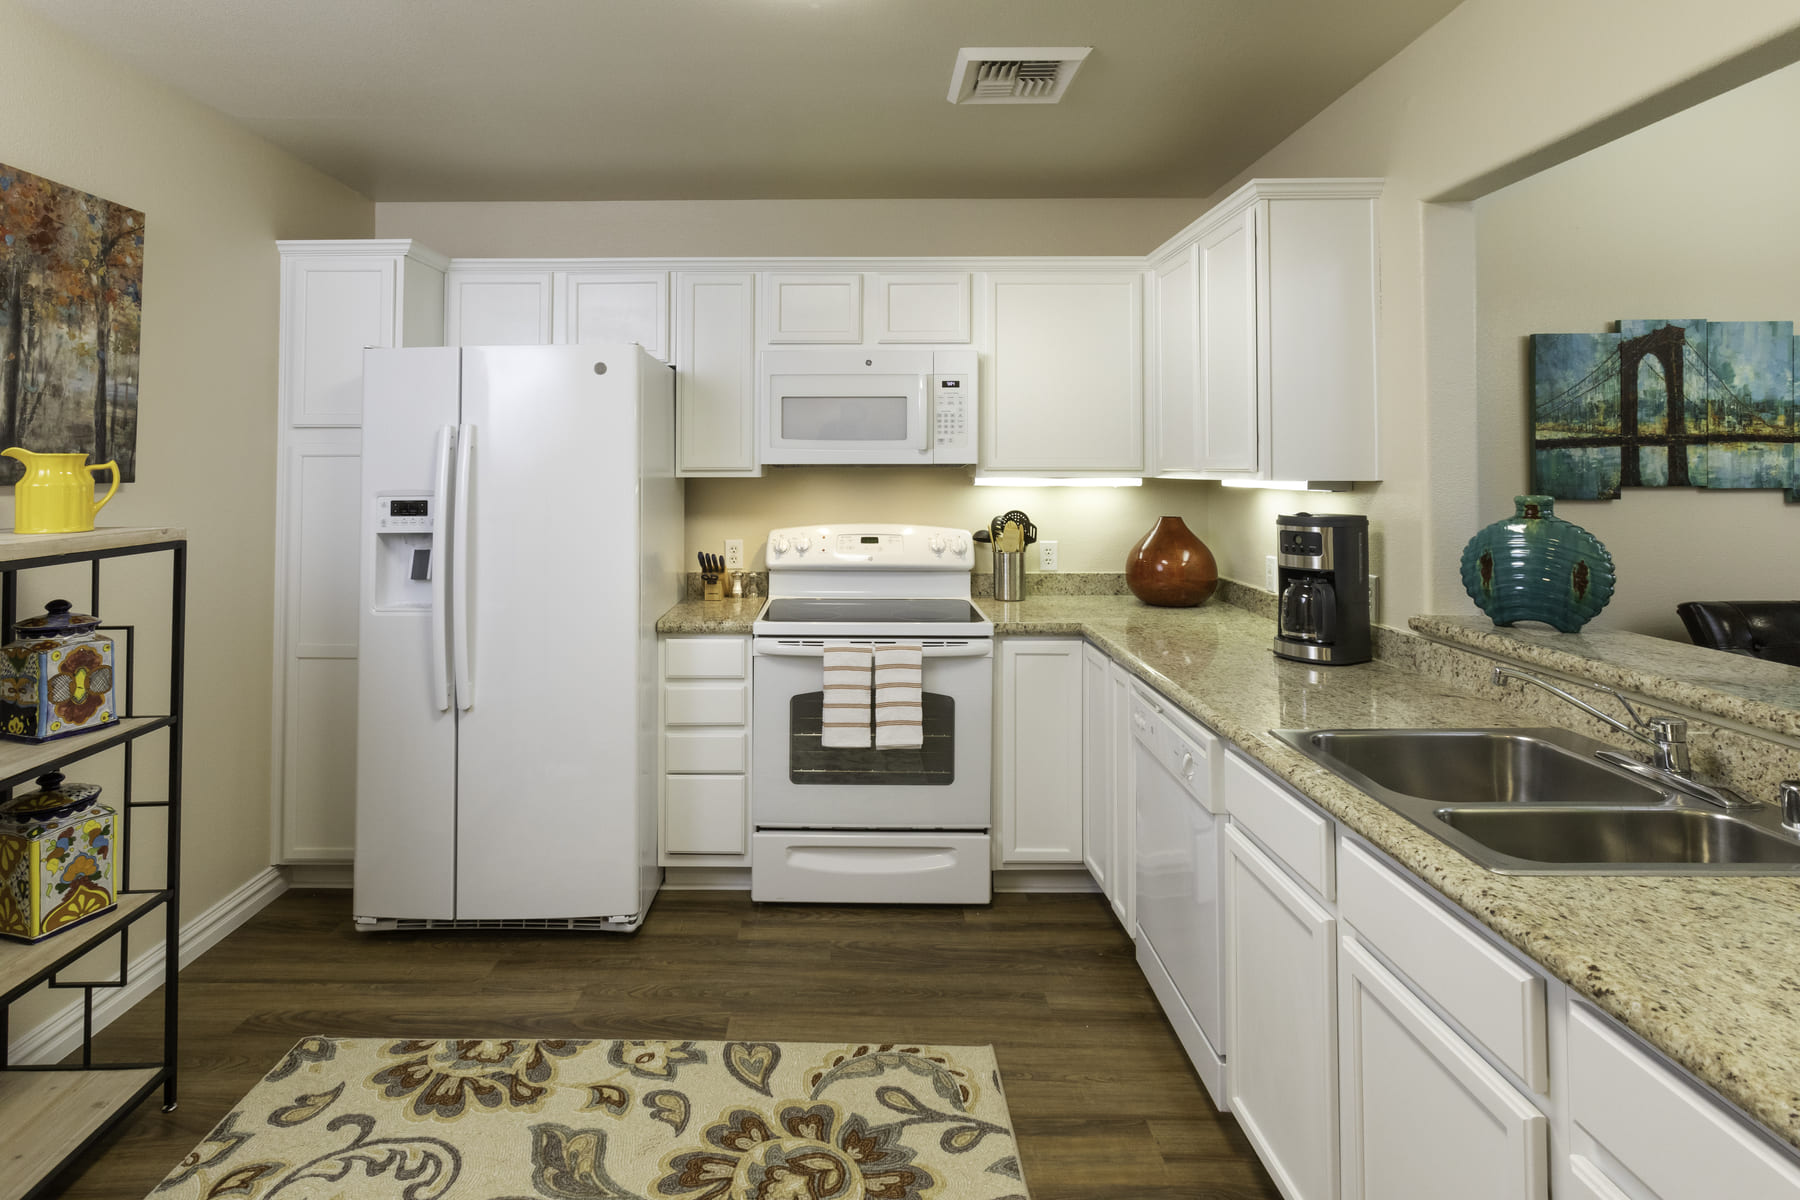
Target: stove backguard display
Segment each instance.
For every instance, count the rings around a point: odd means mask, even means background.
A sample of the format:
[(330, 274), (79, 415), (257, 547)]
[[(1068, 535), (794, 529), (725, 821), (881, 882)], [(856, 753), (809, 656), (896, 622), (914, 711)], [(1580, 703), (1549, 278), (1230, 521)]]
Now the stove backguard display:
[(792, 695), (789, 704), (788, 771), (790, 781), (797, 785), (945, 786), (955, 782), (955, 701), (949, 696), (928, 692), (923, 695), (923, 746), (919, 748), (828, 748), (821, 745), (823, 692), (815, 691)]

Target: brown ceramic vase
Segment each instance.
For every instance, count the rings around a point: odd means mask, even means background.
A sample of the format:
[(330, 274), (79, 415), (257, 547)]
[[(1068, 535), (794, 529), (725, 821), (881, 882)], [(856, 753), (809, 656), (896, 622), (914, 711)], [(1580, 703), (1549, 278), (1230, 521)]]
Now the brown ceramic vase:
[(1164, 516), (1128, 553), (1125, 572), (1128, 588), (1144, 603), (1155, 606), (1188, 607), (1199, 605), (1212, 596), (1218, 587), (1218, 572), (1215, 558), (1202, 541), (1177, 516)]

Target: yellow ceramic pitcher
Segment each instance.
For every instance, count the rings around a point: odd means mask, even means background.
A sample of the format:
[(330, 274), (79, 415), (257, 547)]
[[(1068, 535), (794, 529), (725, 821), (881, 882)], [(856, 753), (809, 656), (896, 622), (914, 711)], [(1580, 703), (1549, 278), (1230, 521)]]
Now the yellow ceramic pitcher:
[[(117, 461), (87, 466), (85, 453), (39, 453), (16, 447), (0, 450), (0, 455), (21, 461), (26, 472), (15, 488), (15, 533), (39, 534), (92, 531), (96, 514), (116, 493), (120, 483)], [(100, 501), (93, 501), (94, 472), (111, 471), (112, 485)]]

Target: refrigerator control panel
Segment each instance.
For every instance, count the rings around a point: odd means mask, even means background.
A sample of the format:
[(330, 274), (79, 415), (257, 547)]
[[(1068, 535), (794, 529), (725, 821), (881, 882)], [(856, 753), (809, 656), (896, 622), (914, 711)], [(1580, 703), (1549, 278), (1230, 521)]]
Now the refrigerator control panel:
[(434, 498), (429, 496), (384, 496), (377, 499), (376, 527), (380, 533), (421, 533), (434, 531)]

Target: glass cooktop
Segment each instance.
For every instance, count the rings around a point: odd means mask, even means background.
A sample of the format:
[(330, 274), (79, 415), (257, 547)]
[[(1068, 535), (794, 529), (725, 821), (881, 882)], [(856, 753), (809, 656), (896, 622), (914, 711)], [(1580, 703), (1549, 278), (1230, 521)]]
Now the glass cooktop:
[(903, 622), (924, 624), (981, 622), (986, 619), (968, 600), (954, 598), (820, 597), (771, 598), (762, 616), (764, 621), (788, 623), (840, 623), (854, 625)]

